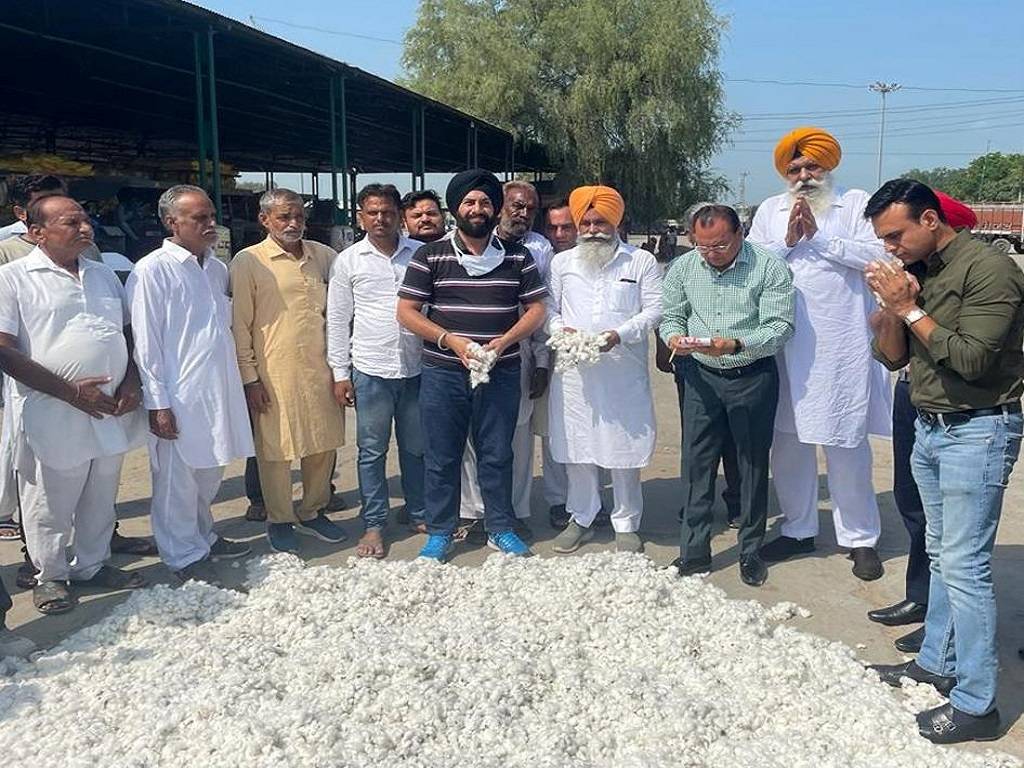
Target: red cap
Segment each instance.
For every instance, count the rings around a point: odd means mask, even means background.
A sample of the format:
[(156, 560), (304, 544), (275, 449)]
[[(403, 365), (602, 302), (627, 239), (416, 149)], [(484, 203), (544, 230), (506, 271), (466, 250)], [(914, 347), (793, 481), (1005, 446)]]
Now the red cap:
[(955, 229), (967, 228), (972, 230), (977, 224), (977, 217), (974, 211), (967, 205), (938, 190), (933, 190), (939, 200), (941, 209), (949, 225)]

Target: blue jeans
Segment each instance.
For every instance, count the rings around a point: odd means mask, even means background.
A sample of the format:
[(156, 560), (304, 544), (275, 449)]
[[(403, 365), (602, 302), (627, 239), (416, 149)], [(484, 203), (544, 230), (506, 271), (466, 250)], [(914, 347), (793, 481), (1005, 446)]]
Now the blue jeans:
[(424, 486), (423, 441), (419, 408), (420, 377), (390, 379), (364, 374), (353, 367), (352, 376), (356, 402), (358, 459), (357, 470), (364, 526), (367, 530), (385, 528), (390, 507), (386, 468), (387, 454), (391, 436), (392, 420), (395, 426), (402, 488), (410, 520), (415, 523), (422, 521), (424, 514), (423, 490)]
[(977, 417), (964, 424), (945, 427), (938, 423), (927, 424), (919, 417), (916, 423), (916, 438), (911, 462), (926, 515), (926, 548), (931, 560), (931, 581), (924, 642), (916, 663), (928, 672), (958, 679), (949, 699), (955, 708), (977, 717), (988, 713), (995, 705), (997, 681), (996, 606), (991, 567), (991, 558), (1006, 485), (1020, 451), (1024, 419), (1020, 414), (1005, 414)]
[(427, 529), (430, 534), (453, 534), (456, 529), (460, 505), (461, 469), (467, 437), (471, 433), (477, 458), (478, 482), (484, 505), (485, 528), (489, 533), (499, 534), (513, 529), (515, 520), (512, 504), (512, 442), (520, 400), (520, 368), (517, 364), (497, 366), (491, 370), (489, 382), (471, 389), (468, 370), (424, 365), (421, 376), (420, 407), (425, 443), (425, 493)]

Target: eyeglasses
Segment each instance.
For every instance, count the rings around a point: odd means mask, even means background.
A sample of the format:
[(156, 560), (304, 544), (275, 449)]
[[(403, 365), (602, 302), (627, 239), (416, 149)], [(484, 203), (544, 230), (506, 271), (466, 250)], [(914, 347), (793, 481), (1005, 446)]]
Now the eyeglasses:
[(693, 249), (704, 255), (713, 253), (720, 254), (724, 254), (728, 252), (733, 245), (728, 244), (723, 245), (707, 246), (703, 246), (697, 245)]

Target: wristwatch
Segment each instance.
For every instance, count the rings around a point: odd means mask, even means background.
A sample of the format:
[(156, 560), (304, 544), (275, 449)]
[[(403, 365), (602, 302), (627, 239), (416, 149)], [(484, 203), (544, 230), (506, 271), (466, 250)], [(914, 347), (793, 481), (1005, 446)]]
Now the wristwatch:
[(918, 307), (916, 307), (901, 317), (908, 327), (911, 326), (918, 321), (927, 316), (927, 312)]

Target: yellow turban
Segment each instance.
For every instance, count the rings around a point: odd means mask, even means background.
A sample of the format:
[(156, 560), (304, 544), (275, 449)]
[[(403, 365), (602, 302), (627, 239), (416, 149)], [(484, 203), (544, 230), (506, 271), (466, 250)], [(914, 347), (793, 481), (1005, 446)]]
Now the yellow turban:
[(582, 219), (588, 210), (593, 208), (605, 219), (617, 227), (623, 219), (625, 208), (624, 200), (616, 190), (607, 186), (584, 186), (573, 190), (569, 197), (569, 205), (574, 224), (579, 227)]
[(797, 154), (811, 158), (819, 165), (827, 170), (832, 170), (839, 165), (841, 157), (841, 148), (836, 139), (825, 130), (814, 127), (800, 127), (790, 132), (779, 141), (774, 152), (774, 164), (780, 175), (785, 176), (787, 168)]

